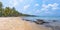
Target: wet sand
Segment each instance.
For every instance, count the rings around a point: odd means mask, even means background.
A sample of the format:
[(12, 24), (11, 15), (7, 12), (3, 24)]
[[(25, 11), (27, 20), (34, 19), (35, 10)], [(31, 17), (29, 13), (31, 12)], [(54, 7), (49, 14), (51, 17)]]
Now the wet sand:
[(45, 26), (37, 25), (37, 24), (26, 21), (24, 21), (19, 17), (0, 17), (0, 30), (51, 30), (51, 28), (43, 27)]

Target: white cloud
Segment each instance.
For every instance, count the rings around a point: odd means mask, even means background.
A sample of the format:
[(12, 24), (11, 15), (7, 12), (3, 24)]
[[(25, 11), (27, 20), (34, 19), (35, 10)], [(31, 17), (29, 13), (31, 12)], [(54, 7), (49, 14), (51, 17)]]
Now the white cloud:
[(50, 7), (45, 4), (43, 4), (41, 10), (41, 12), (45, 13), (49, 13), (49, 12), (48, 8)]
[(58, 5), (60, 4), (55, 3), (54, 4), (50, 4), (46, 5), (47, 4), (42, 4), (42, 9), (41, 10), (45, 11), (49, 11), (50, 9), (54, 10), (59, 9)]
[(25, 5), (23, 9), (25, 10), (29, 8), (31, 6), (29, 5)]
[(39, 6), (39, 4), (35, 4), (35, 6)]
[(58, 5), (59, 7), (59, 4), (55, 3), (52, 4), (47, 4), (49, 5), (43, 4), (42, 5), (41, 12), (48, 13), (50, 14), (52, 12), (49, 10), (55, 10), (59, 9)]
[(23, 2), (25, 0), (20, 0), (18, 1)]
[(52, 10), (54, 10), (59, 9), (58, 5), (60, 4), (55, 3), (53, 4), (48, 4), (49, 8), (50, 6)]
[(53, 4), (51, 5), (53, 6), (51, 6), (53, 10), (59, 9), (58, 5), (60, 4), (55, 3)]
[[(7, 5), (4, 6), (14, 7), (18, 5), (18, 1), (16, 0), (5, 0), (7, 1), (4, 0), (0, 0), (2, 2)], [(4, 3), (4, 1), (5, 1), (5, 2)]]
[(46, 10), (50, 7), (45, 4), (43, 4), (42, 7), (41, 11), (42, 10)]
[(10, 6), (14, 6), (13, 7), (18, 5), (18, 4), (17, 0), (10, 0), (9, 2), (9, 6), (12, 5)]

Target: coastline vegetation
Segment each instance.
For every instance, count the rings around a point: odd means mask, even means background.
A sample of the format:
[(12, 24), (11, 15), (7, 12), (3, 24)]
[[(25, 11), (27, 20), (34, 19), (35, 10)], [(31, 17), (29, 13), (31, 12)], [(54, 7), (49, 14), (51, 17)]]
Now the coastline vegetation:
[(24, 16), (33, 16), (35, 15), (30, 15), (21, 13), (17, 11), (16, 10), (14, 6), (13, 8), (7, 7), (3, 8), (3, 5), (1, 1), (0, 3), (0, 17), (13, 17)]

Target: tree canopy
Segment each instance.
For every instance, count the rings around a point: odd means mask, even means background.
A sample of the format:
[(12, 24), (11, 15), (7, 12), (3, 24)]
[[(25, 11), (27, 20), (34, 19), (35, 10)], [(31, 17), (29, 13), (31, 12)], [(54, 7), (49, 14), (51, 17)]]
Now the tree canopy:
[(23, 14), (21, 13), (16, 10), (14, 6), (13, 8), (7, 7), (3, 8), (3, 5), (1, 1), (0, 4), (0, 17), (11, 17), (22, 16), (29, 16), (31, 15)]

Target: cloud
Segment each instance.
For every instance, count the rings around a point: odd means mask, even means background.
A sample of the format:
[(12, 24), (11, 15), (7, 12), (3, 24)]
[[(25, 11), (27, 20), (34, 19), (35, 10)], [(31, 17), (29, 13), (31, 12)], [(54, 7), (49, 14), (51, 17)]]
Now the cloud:
[(18, 1), (16, 0), (0, 0), (3, 4), (5, 8), (7, 6), (12, 7), (16, 7), (18, 5)]
[(42, 5), (42, 9), (46, 9), (44, 10), (51, 8), (53, 10), (55, 10), (59, 8), (58, 5), (60, 4), (55, 3), (54, 4), (50, 4), (46, 5), (44, 4)]
[(51, 4), (47, 4), (49, 5), (43, 4), (42, 5), (41, 11), (44, 11), (46, 13), (50, 13), (51, 11), (49, 10), (55, 10), (59, 9), (58, 5), (59, 7), (59, 4), (55, 3)]
[(59, 7), (59, 4), (55, 3), (51, 5), (52, 9), (54, 10), (59, 9), (58, 5)]
[(25, 0), (19, 0), (19, 2), (23, 2)]
[(16, 0), (10, 0), (9, 2), (9, 6), (13, 6), (14, 7), (18, 5), (18, 1)]
[(39, 6), (39, 4), (35, 4), (35, 6)]
[(24, 1), (25, 0), (5, 0), (7, 1), (4, 0), (0, 0), (1, 1), (2, 1), (2, 2), (7, 4), (6, 7), (8, 5), (10, 7), (16, 7), (18, 5), (20, 5), (18, 4)]
[(48, 5), (44, 4), (42, 4), (42, 6), (41, 10), (46, 10), (50, 7)]
[(59, 7), (59, 4), (55, 3), (53, 4), (48, 4), (49, 8), (50, 6), (52, 10), (54, 10), (59, 9), (58, 5)]
[(29, 5), (25, 5), (23, 9), (25, 10), (29, 8), (31, 6)]

